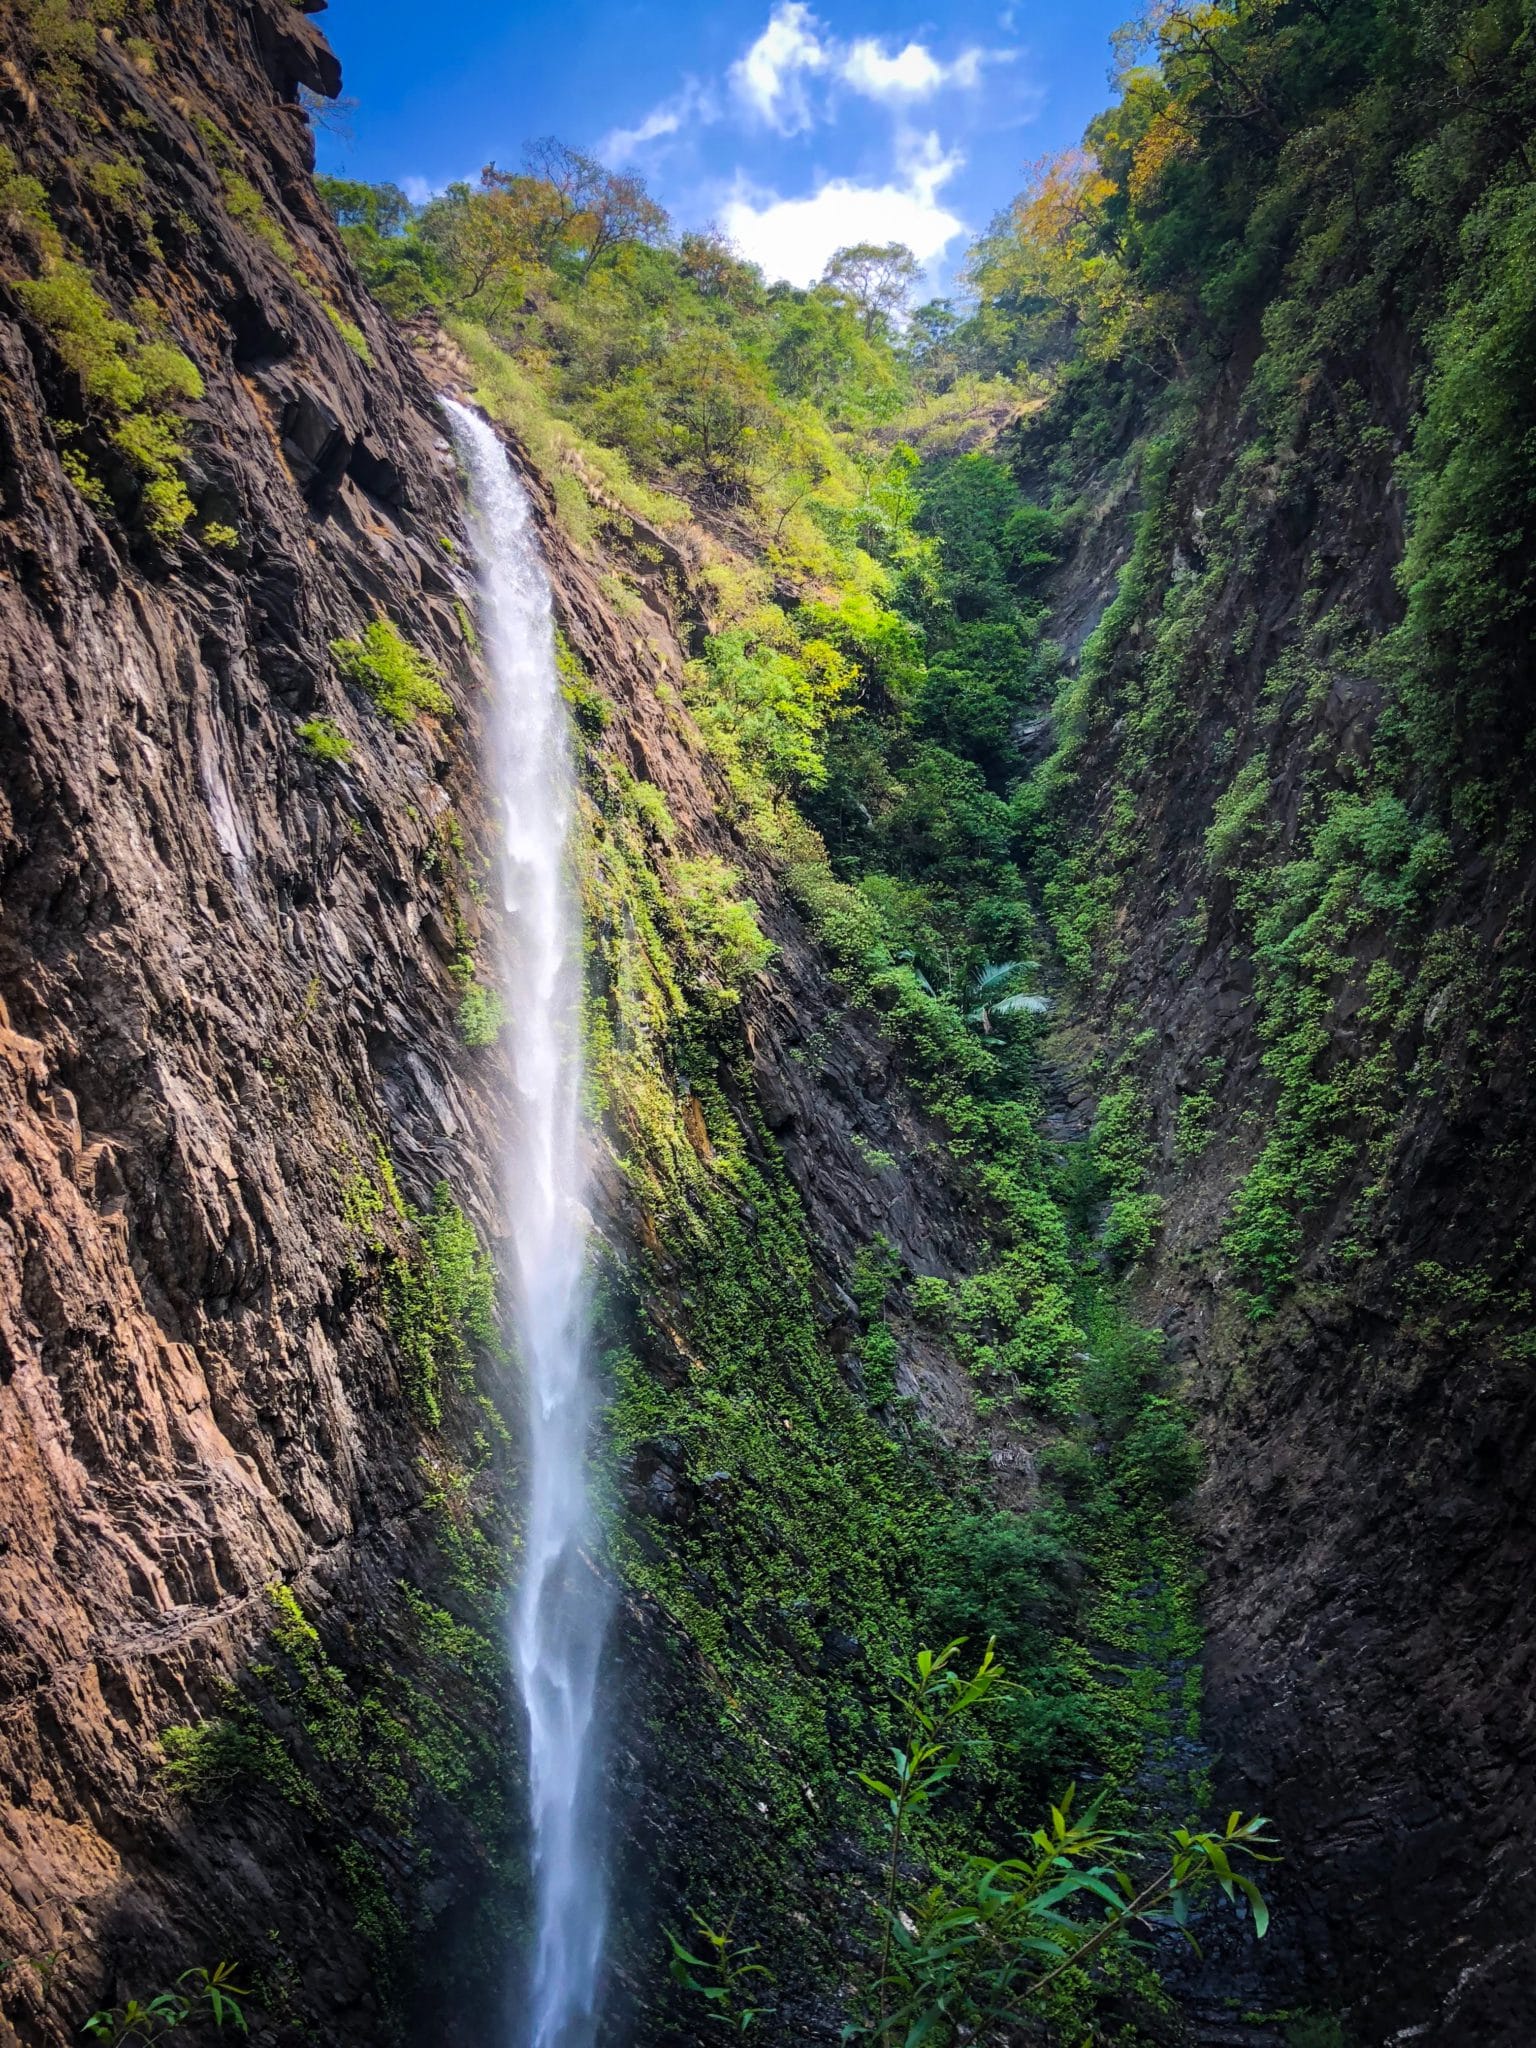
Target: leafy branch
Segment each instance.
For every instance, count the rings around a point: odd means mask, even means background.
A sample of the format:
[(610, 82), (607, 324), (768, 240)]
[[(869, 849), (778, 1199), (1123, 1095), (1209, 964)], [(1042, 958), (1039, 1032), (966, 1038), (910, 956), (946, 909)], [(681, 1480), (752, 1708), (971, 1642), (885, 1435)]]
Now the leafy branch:
[(675, 1982), (705, 2001), (714, 2019), (730, 2033), (744, 2033), (761, 2017), (770, 2015), (773, 2008), (754, 2003), (756, 1978), (772, 1983), (769, 1971), (762, 1965), (749, 1960), (758, 1952), (756, 1944), (736, 1945), (732, 1941), (733, 1921), (720, 1931), (696, 1913), (692, 1917), (705, 1952), (702, 1956), (683, 1942), (671, 1929), (664, 1930), (673, 1953), (668, 1969)]
[[(873, 2048), (942, 2048), (1038, 2013), (1068, 1972), (1082, 1972), (1102, 1951), (1156, 1929), (1172, 1929), (1195, 1946), (1190, 1923), (1197, 1905), (1213, 1892), (1251, 1916), (1254, 1933), (1262, 1938), (1270, 1917), (1262, 1894), (1244, 1864), (1276, 1860), (1267, 1819), (1231, 1812), (1220, 1832), (1180, 1827), (1154, 1843), (1100, 1822), (1098, 1801), (1078, 1817), (1070, 1787), (1017, 1857), (971, 1854), (913, 1901), (902, 1901), (903, 1866), (915, 1824), (983, 1738), (985, 1713), (1011, 1690), (991, 1641), (968, 1676), (958, 1663), (964, 1638), (938, 1651), (924, 1648), (894, 1682), (902, 1734), (887, 1774), (854, 1773), (886, 1812), (879, 1961), (863, 1996), (868, 2017), (850, 2020), (841, 2038)], [(694, 1916), (703, 1941), (690, 1948), (668, 1930), (673, 1980), (707, 2002), (718, 2024), (741, 2033), (772, 2009), (757, 2002), (771, 1974), (753, 1959), (758, 1950)]]
[(207, 2018), (221, 2030), (227, 2023), (241, 2033), (249, 2031), (241, 2002), (250, 1993), (234, 1983), (235, 1965), (222, 1960), (210, 1970), (198, 1965), (183, 1972), (171, 1987), (143, 2002), (130, 1998), (124, 2006), (97, 2011), (85, 2021), (83, 2031), (90, 2038), (117, 2048), (133, 2043), (148, 2048), (195, 2018)]

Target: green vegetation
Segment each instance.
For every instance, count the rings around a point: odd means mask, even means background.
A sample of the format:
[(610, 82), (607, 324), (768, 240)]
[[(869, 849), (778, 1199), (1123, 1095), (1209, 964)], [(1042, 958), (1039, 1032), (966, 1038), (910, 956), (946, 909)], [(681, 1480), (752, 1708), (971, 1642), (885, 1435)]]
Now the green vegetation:
[[(678, 888), (683, 922), (690, 938), (728, 988), (737, 989), (769, 964), (775, 950), (758, 925), (755, 905), (736, 896), (740, 875), (721, 861), (709, 858), (673, 861), (671, 872)], [(646, 822), (656, 825), (666, 808), (656, 811), (657, 794), (646, 785), (638, 785), (635, 794)]]
[(142, 226), (147, 226), (148, 218), (144, 205), (148, 182), (141, 168), (129, 159), (119, 157), (99, 160), (85, 167), (84, 183), (92, 194), (102, 202), (109, 212), (122, 215)]
[(73, 114), (80, 110), (87, 71), (95, 59), (101, 30), (115, 31), (128, 13), (128, 0), (20, 0), (15, 10), (28, 60), (28, 73), (38, 90), (47, 94), (63, 111)]
[(131, 1999), (123, 2006), (98, 2011), (87, 2017), (82, 2030), (88, 2038), (116, 2048), (126, 2048), (135, 2043), (147, 2048), (186, 2025), (206, 2019), (219, 2031), (227, 2025), (242, 2034), (249, 2032), (242, 2002), (251, 1994), (233, 1981), (238, 1973), (232, 1964), (221, 1961), (211, 1969), (197, 1965), (181, 1973), (173, 1986), (144, 2000)]
[(352, 743), (334, 722), (321, 716), (304, 722), (298, 728), (297, 736), (310, 758), (318, 764), (326, 766), (340, 766), (350, 760), (353, 752)]
[(330, 644), (331, 653), (343, 678), (358, 685), (378, 710), (400, 727), (411, 724), (419, 711), (442, 717), (450, 716), (453, 708), (437, 664), (413, 647), (390, 620), (380, 617), (369, 624), (359, 639), (334, 639)]
[(322, 310), (348, 347), (365, 365), (371, 367), (374, 360), (372, 352), (360, 327), (327, 301), (322, 301)]
[[(1156, 1230), (1143, 1107), (1127, 1075), (1123, 1114), (1110, 1103), (1093, 1145), (1047, 1152), (1040, 1141), (1041, 933), (1021, 855), (1030, 818), (1022, 728), (1054, 691), (1060, 662), (1045, 633), (1046, 580), (1068, 541), (1065, 518), (1030, 502), (998, 454), (911, 444), (937, 404), (959, 420), (988, 388), (932, 368), (920, 326), (903, 342), (891, 321), (903, 269), (856, 251), (811, 293), (769, 286), (708, 237), (675, 237), (630, 181), (548, 149), (418, 212), (386, 188), (325, 187), (351, 247), (395, 311), (433, 304), (452, 316), (483, 403), (518, 432), (576, 542), (640, 553), (687, 518), (731, 521), (731, 546), (708, 542), (695, 589), (708, 626), (678, 707), (725, 773), (737, 830), (779, 868), (835, 963), (842, 1001), (878, 1012), (909, 1088), (948, 1126), (952, 1165), (985, 1214), (990, 1241), (975, 1270), (951, 1282), (907, 1273), (889, 1241), (867, 1244), (846, 1276), (860, 1324), (843, 1368), (826, 1346), (804, 1216), (773, 1139), (756, 1117), (738, 995), (774, 958), (737, 869), (681, 850), (666, 802), (615, 756), (610, 705), (563, 641), (561, 675), (581, 749), (589, 1093), (627, 1185), (644, 1256), (604, 1286), (614, 1487), (663, 1465), (711, 1503), (684, 1531), (641, 1516), (616, 1524), (621, 1568), (703, 1658), (708, 1712), (740, 1768), (716, 1772), (686, 1828), (689, 1893), (763, 1902), (746, 1946), (706, 1915), (672, 1960), (742, 2017), (758, 1971), (787, 1957), (810, 1979), (837, 1966), (786, 1919), (828, 1826), (866, 1827), (851, 1786), (869, 1717), (894, 1727), (877, 1676), (923, 1628), (953, 1628), (937, 1601), (1003, 1642), (1029, 1676), (944, 1799), (940, 1833), (957, 1858), (984, 1810), (1005, 1843), (1025, 1843), (1050, 1789), (1087, 1770), (1121, 1788), (1149, 1768), (1177, 1789), (1193, 1705), (1179, 1672), (1196, 1647), (1190, 1565), (1178, 1505), (1199, 1471), (1159, 1344), (1132, 1325), (1093, 1249), (1093, 1214), (1109, 1205), (1111, 1265), (1143, 1256)], [(983, 1441), (1044, 1435), (1040, 1507), (1004, 1514), (895, 1393), (904, 1334), (917, 1325), (939, 1337), (968, 1371)], [(457, 977), (468, 1005), (479, 986), (467, 947)], [(894, 1161), (866, 1145), (871, 1176)]]
[[(1078, 2026), (1115, 1979), (1101, 1977), (1106, 1957), (1152, 1928), (1184, 1930), (1201, 1895), (1215, 1891), (1250, 1913), (1258, 1936), (1267, 1931), (1268, 1908), (1244, 1861), (1273, 1862), (1267, 1820), (1230, 1813), (1220, 1833), (1175, 1829), (1166, 1843), (1136, 1839), (1099, 1821), (1096, 1809), (1077, 1819), (1073, 1787), (1051, 1808), (1048, 1824), (1031, 1829), (1025, 1854), (1003, 1858), (973, 1849), (955, 1869), (926, 1867), (921, 1889), (914, 1892), (910, 1875), (914, 1852), (938, 1855), (925, 1838), (929, 1813), (981, 1746), (985, 1721), (1010, 1688), (990, 1643), (968, 1679), (958, 1667), (959, 1641), (938, 1652), (925, 1649), (895, 1680), (900, 1738), (882, 1775), (856, 1774), (886, 1815), (878, 1955), (857, 1995), (863, 2011), (844, 2028), (844, 2038), (915, 2048), (927, 2040), (970, 2040), (1026, 2013)], [(772, 1992), (771, 1972), (747, 1959), (759, 1952), (694, 1916), (703, 1939), (690, 1948), (669, 1931), (674, 1980), (703, 2000), (716, 2026), (739, 2033), (773, 2008), (758, 2003)]]
[(1124, 1083), (1101, 1098), (1090, 1140), (1092, 1158), (1111, 1201), (1101, 1234), (1105, 1250), (1110, 1259), (1127, 1264), (1145, 1256), (1151, 1247), (1161, 1220), (1161, 1199), (1145, 1192), (1143, 1184), (1151, 1163), (1150, 1111), (1134, 1084)]
[[(836, 1878), (804, 1875), (829, 1827), (872, 1838), (848, 1779), (902, 1719), (878, 1680), (911, 1641), (996, 1638), (1020, 1680), (946, 1774), (923, 1852), (939, 1890), (893, 1924), (870, 2026), (923, 2025), (936, 2044), (990, 2023), (985, 1998), (957, 1985), (931, 1924), (993, 1955), (990, 1910), (1029, 1928), (1036, 1817), (1054, 1787), (1092, 1775), (1105, 1797), (1089, 1833), (1192, 1812), (1201, 1798), (1195, 1578), (1181, 1505), (1201, 1473), (1163, 1342), (1132, 1315), (1127, 1286), (1164, 1248), (1162, 1171), (1229, 1175), (1219, 1262), (1254, 1317), (1281, 1306), (1312, 1238), (1327, 1235), (1335, 1273), (1372, 1256), (1374, 1212), (1403, 1117), (1431, 1086), (1447, 1006), (1470, 1012), (1474, 1067), (1529, 998), (1457, 892), (1472, 860), (1509, 872), (1529, 834), (1530, 422), (1530, 54), (1516, 9), (1164, 8), (1119, 41), (1118, 102), (1001, 217), (971, 255), (974, 310), (908, 306), (902, 251), (844, 250), (810, 291), (769, 284), (715, 236), (677, 233), (637, 182), (550, 143), (417, 210), (392, 188), (324, 187), (353, 254), (393, 312), (438, 309), (466, 349), (481, 402), (516, 429), (576, 544), (596, 550), (614, 613), (644, 633), (632, 574), (689, 529), (692, 662), (664, 712), (721, 774), (740, 867), (689, 858), (664, 804), (615, 758), (601, 685), (561, 655), (582, 761), (591, 1100), (632, 1201), (643, 1256), (604, 1287), (621, 1569), (697, 1656), (705, 1735), (730, 1759), (698, 1796), (679, 1875), (700, 1917), (674, 1944), (674, 1983), (738, 2028), (787, 1958), (811, 1982), (847, 1974), (817, 1924), (858, 1910)], [(851, 1256), (830, 1342), (803, 1211), (755, 1100), (738, 996), (772, 958), (743, 890), (772, 865), (833, 963), (839, 1006), (875, 1017), (977, 1224), (969, 1271), (914, 1274), (879, 1234)], [(1195, 1053), (1175, 1092), (1117, 977), (1150, 928), (1167, 933), (1170, 977), (1220, 943), (1250, 980), (1263, 1074)], [(1091, 1072), (1101, 1100), (1087, 1141), (1042, 1137), (1054, 989), (1063, 977), (1106, 1026)], [(1048, 607), (1064, 562), (1103, 559), (1089, 501), (1124, 503), (1135, 541), (1112, 601), (1066, 678)], [(975, 1438), (947, 1451), (896, 1391), (916, 1332), (969, 1380)], [(1402, 1310), (1513, 1354), (1519, 1288), (1495, 1268)], [(1410, 506), (1401, 613), (1350, 571), (1399, 474)], [(1001, 1511), (985, 1478), (1022, 1441), (1039, 1471), (1027, 1510)], [(969, 1846), (985, 1839), (1021, 1876), (966, 1892)], [(837, 1040), (839, 1012), (806, 1022), (806, 1065)], [(853, 1148), (873, 1181), (892, 1159), (865, 1138)], [(1256, 603), (1268, 575), (1293, 610)]]
[[(142, 339), (133, 326), (114, 317), (83, 265), (59, 259), (38, 278), (19, 282), (14, 288), (26, 311), (47, 332), (53, 347), (77, 387), (89, 418), (101, 427), (107, 450), (134, 481), (145, 526), (161, 541), (173, 540), (194, 514), (180, 468), (186, 453), (179, 407), (203, 397), (202, 377), (188, 356), (163, 339)], [(105, 503), (107, 488), (79, 450), (66, 452), (66, 468), (87, 496)]]
[(36, 255), (54, 261), (63, 253), (63, 242), (53, 222), (47, 203), (47, 193), (39, 180), (19, 170), (14, 152), (0, 144), (0, 216), (8, 232), (29, 246)]
[(480, 1246), (476, 1233), (444, 1182), (434, 1189), (430, 1208), (423, 1212), (402, 1203), (400, 1219), (415, 1239), (414, 1247), (391, 1254), (386, 1267), (385, 1298), (390, 1330), (404, 1362), (411, 1398), (429, 1422), (440, 1421), (445, 1380), (467, 1390), (473, 1387), (477, 1357), (499, 1357), (495, 1267)]
[[(350, 1634), (339, 1662), (286, 1584), (269, 1587), (270, 1621), (266, 1642), (238, 1687), (226, 1687), (218, 1716), (162, 1733), (166, 1781), (206, 1820), (212, 1808), (233, 1814), (264, 1803), (269, 1824), (296, 1830), (333, 1865), (339, 1889), (370, 1947), (379, 1989), (386, 1997), (409, 1973), (403, 1945), (412, 1926), (427, 1928), (435, 1915), (426, 1897), (443, 1858), (462, 1859), (465, 1827), (489, 1878), (497, 1879), (506, 1835), (508, 1730), (503, 1660), (492, 1636), (437, 1606), (415, 1587), (403, 1582), (364, 1636)], [(449, 1840), (441, 1838), (441, 1816), (451, 1809), (458, 1817)], [(109, 2040), (139, 2039), (132, 2032), (102, 2035)]]
[(457, 1022), (461, 1038), (466, 1046), (475, 1049), (487, 1048), (498, 1042), (505, 1025), (505, 1004), (499, 992), (473, 982), (465, 991), (457, 1012)]
[[(1384, 16), (1365, 0), (1317, 11), (1298, 6), (1158, 9), (1119, 37), (1118, 101), (995, 222), (970, 261), (980, 306), (946, 344), (968, 360), (1046, 383), (1052, 398), (1017, 430), (1014, 470), (1072, 526), (1084, 486), (1139, 495), (1135, 548), (1116, 595), (1056, 706), (1058, 746), (1015, 803), (1062, 961), (1082, 983), (1113, 983), (1122, 959), (1114, 912), (1144, 913), (1141, 876), (1163, 868), (1198, 899), (1177, 930), (1169, 972), (1187, 972), (1190, 949), (1228, 931), (1251, 961), (1267, 1088), (1220, 1246), (1256, 1318), (1283, 1304), (1309, 1246), (1324, 1242), (1333, 1278), (1377, 1256), (1382, 1179), (1445, 1049), (1430, 1020), (1453, 998), (1470, 1018), (1465, 1067), (1475, 1074), (1489, 1057), (1485, 1017), (1511, 1018), (1519, 1001), (1479, 919), (1475, 864), (1506, 872), (1530, 837), (1530, 634), (1536, 606), (1529, 539), (1535, 183), (1523, 145), (1536, 76), (1520, 9), (1411, 4)], [(1166, 810), (1167, 791), (1207, 756), (1232, 767), (1205, 825), (1203, 876), (1189, 876)], [(1385, 501), (1395, 469), (1408, 494), (1401, 620), (1359, 569), (1381, 557), (1368, 506)], [(1215, 1101), (1192, 1090), (1174, 1137), (1183, 1158), (1205, 1145)], [(1330, 694), (1364, 690), (1370, 702), (1346, 746), (1328, 717)], [(1297, 604), (1261, 621), (1253, 600), (1262, 562)], [(1220, 483), (1202, 503), (1192, 478), (1214, 454)], [(1148, 1241), (1147, 1219), (1131, 1213), (1128, 1251)], [(1233, 403), (1229, 365), (1252, 361)]]
[(268, 211), (259, 192), (253, 184), (226, 162), (220, 165), (219, 174), (227, 210), (232, 217), (264, 243), (285, 266), (292, 271), (297, 261), (294, 247)]

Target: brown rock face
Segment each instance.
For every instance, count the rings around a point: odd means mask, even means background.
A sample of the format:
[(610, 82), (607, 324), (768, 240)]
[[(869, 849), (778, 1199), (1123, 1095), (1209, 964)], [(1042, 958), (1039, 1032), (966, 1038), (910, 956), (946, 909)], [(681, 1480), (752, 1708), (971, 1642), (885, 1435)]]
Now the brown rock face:
[[(60, 1959), (45, 1997), (41, 1968), (17, 1967), (3, 1984), (7, 2021), (26, 2040), (72, 2040), (87, 1996), (112, 1983), (134, 1990), (255, 1908), (275, 1927), (330, 1926), (343, 1958), (357, 1949), (350, 1922), (304, 1862), (231, 1870), (187, 1842), (158, 1782), (158, 1732), (204, 1715), (272, 1620), (266, 1588), (280, 1579), (355, 1622), (395, 1579), (422, 1490), (407, 1402), (374, 1295), (353, 1284), (357, 1239), (343, 1217), (342, 1184), (384, 1142), (417, 1199), (444, 1176), (484, 1219), (494, 1069), (460, 1047), (435, 927), (430, 855), (451, 808), (474, 828), (475, 667), (452, 608), (469, 584), (438, 541), (461, 532), (454, 469), (426, 386), (388, 326), (355, 291), (312, 194), (297, 83), (335, 91), (335, 59), (292, 6), (170, 3), (145, 20), (151, 59), (102, 34), (68, 91), (52, 90), (26, 18), (11, 20), (0, 116), (19, 167), (39, 181), (58, 232), (120, 316), (154, 318), (200, 369), (206, 394), (190, 411), (188, 476), (199, 516), (168, 545), (145, 533), (126, 488), (96, 511), (65, 478), (59, 422), (83, 417), (78, 377), (12, 289), (0, 289), (0, 821), (3, 1156), (0, 1160), (0, 1656), (0, 1938), (11, 1956)], [(326, 647), (385, 612), (445, 671), (455, 716), (396, 729), (338, 678)], [(95, 194), (90, 165), (125, 152), (144, 169), (144, 214), (130, 221)], [(311, 760), (297, 727), (323, 715), (353, 742), (338, 767)], [(13, 217), (9, 280), (35, 274), (37, 252)], [(232, 179), (257, 195), (255, 212), (231, 215)], [(236, 530), (233, 548), (194, 538), (210, 522)], [(325, 310), (354, 325), (367, 367)]]

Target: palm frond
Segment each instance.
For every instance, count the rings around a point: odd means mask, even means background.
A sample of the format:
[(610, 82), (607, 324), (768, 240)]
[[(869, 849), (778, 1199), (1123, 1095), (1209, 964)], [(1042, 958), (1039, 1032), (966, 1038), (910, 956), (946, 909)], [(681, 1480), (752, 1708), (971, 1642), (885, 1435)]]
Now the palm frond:
[(986, 963), (978, 972), (972, 985), (975, 997), (984, 998), (999, 985), (1024, 971), (1026, 962)]
[(1003, 1015), (1019, 1013), (1046, 1014), (1051, 1008), (1051, 998), (1042, 994), (1019, 992), (1002, 997), (988, 1006), (993, 1015)]

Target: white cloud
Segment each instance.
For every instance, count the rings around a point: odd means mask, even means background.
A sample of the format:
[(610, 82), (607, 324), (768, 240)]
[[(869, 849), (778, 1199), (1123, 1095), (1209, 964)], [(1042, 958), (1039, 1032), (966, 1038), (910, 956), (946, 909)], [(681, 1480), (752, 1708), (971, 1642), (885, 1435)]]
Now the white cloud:
[(900, 105), (926, 99), (944, 89), (974, 90), (987, 63), (1009, 61), (1014, 52), (967, 48), (949, 63), (939, 58), (924, 44), (913, 40), (893, 49), (876, 37), (864, 37), (847, 44), (832, 36), (802, 0), (778, 0), (762, 33), (730, 70), (731, 86), (751, 115), (787, 137), (812, 128), (818, 111), (812, 104), (807, 80), (820, 75), (828, 84), (880, 103)]
[(730, 77), (735, 91), (760, 120), (787, 136), (798, 133), (812, 125), (812, 115), (803, 74), (826, 71), (831, 55), (819, 36), (820, 25), (802, 0), (781, 0), (761, 35), (731, 68)]
[(840, 68), (842, 77), (855, 91), (874, 99), (927, 97), (943, 83), (944, 68), (923, 45), (911, 41), (899, 52), (889, 54), (876, 39), (866, 38), (855, 42), (849, 49)]
[(867, 186), (842, 177), (824, 181), (810, 197), (786, 198), (748, 186), (741, 179), (719, 212), (722, 228), (748, 258), (760, 264), (768, 276), (806, 287), (818, 279), (833, 251), (857, 242), (903, 242), (927, 265), (941, 258), (951, 242), (966, 232), (965, 222), (938, 202), (938, 190), (961, 166), (960, 156), (942, 152), (936, 135), (908, 139), (901, 168), (904, 182)]
[(921, 134), (903, 130), (898, 133), (896, 144), (897, 164), (911, 190), (925, 205), (933, 206), (938, 189), (964, 167), (965, 158), (958, 150), (945, 151), (936, 130)]
[(941, 62), (923, 43), (909, 42), (899, 51), (890, 51), (876, 38), (863, 38), (850, 45), (838, 63), (838, 75), (851, 90), (873, 100), (898, 103), (923, 99), (948, 86), (966, 90), (975, 89), (986, 61), (1006, 61), (1013, 52), (987, 52), (975, 47), (966, 50), (950, 63)]
[(441, 188), (433, 185), (430, 180), (419, 176), (407, 176), (401, 180), (401, 188), (413, 206), (424, 206)]
[(677, 94), (653, 107), (633, 128), (615, 128), (597, 144), (597, 155), (615, 168), (629, 160), (649, 145), (675, 136), (686, 125), (692, 123), (707, 124), (719, 118), (719, 109), (713, 94), (697, 80), (689, 77)]

